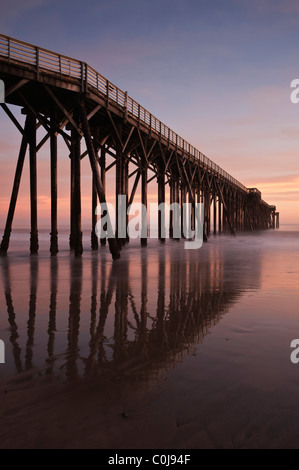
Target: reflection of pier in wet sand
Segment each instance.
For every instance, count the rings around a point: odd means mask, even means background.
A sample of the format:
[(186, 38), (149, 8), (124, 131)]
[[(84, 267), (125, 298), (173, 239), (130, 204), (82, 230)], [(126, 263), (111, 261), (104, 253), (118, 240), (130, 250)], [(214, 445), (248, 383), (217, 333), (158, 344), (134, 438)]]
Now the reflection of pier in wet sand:
[[(19, 266), (8, 257), (1, 260), (4, 293), (7, 310), (10, 335), (11, 351), (7, 351), (18, 372), (36, 367), (35, 356), (38, 356), (38, 367), (48, 374), (63, 373), (69, 379), (107, 373), (141, 374), (144, 378), (161, 369), (166, 369), (199, 343), (238, 297), (243, 288), (241, 277), (228, 282), (227, 265), (223, 252), (208, 251), (200, 263), (196, 261), (197, 253), (185, 251), (185, 263), (181, 263), (176, 250), (168, 245), (149, 259), (147, 251), (135, 252), (132, 257), (124, 257), (117, 266), (109, 262), (106, 257), (93, 254), (83, 262), (80, 258), (44, 259), (28, 258), (29, 274), (29, 288), (23, 292), (29, 292), (27, 321), (25, 326), (24, 310), (20, 313), (14, 306), (14, 296), (20, 299), (20, 291), (14, 290), (11, 280)], [(39, 283), (42, 296), (39, 300)], [(39, 317), (42, 310), (42, 323)], [(46, 310), (49, 315), (45, 321)]]
[(0, 318), (0, 336), (5, 345), (5, 363), (0, 366), (1, 421), (0, 440), (2, 448), (94, 448), (107, 449), (276, 448), (298, 448), (298, 367), (290, 361), (290, 340), (298, 335), (298, 307), (299, 257), (297, 232), (272, 232), (258, 236), (248, 235), (233, 239), (223, 236), (214, 238), (200, 250), (183, 250), (183, 241), (175, 244), (170, 239), (162, 247), (157, 239), (155, 250), (139, 250), (138, 242), (130, 243), (119, 263), (113, 263), (107, 250), (89, 251), (84, 258), (75, 258), (66, 250), (61, 252), (59, 257), (48, 257), (45, 250), (37, 257), (21, 254), (0, 258), (0, 301), (3, 309)]

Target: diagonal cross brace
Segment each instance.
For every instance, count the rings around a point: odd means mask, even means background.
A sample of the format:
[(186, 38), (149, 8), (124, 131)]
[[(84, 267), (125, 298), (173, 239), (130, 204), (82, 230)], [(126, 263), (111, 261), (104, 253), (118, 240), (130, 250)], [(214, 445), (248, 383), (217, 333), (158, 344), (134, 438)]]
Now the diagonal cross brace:
[[(82, 126), (85, 140), (90, 162), (91, 167), (95, 182), (96, 188), (100, 203), (106, 203), (105, 191), (104, 190), (101, 179), (100, 174), (98, 162), (93, 143), (90, 129), (88, 121), (85, 107), (83, 102), (79, 102), (78, 107), (79, 114), (81, 118)], [(117, 242), (115, 238), (108, 238), (108, 240), (110, 251), (114, 260), (120, 258), (119, 248)], [(109, 214), (106, 215), (109, 217)]]

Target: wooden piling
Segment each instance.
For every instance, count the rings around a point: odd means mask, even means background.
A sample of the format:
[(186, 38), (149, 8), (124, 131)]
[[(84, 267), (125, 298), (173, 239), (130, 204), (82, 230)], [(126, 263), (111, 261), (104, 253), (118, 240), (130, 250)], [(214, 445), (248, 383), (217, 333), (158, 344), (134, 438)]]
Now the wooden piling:
[(181, 237), (184, 238), (185, 238), (184, 230), (185, 222), (185, 213), (184, 204), (186, 204), (186, 186), (183, 181), (182, 183), (181, 181), (181, 204), (180, 202), (181, 210)]
[(31, 254), (37, 254), (39, 249), (38, 238), (37, 208), (37, 163), (36, 140), (36, 119), (34, 115), (30, 112), (28, 112), (29, 128), (28, 132), (29, 148), (30, 177), (30, 200), (31, 222), (30, 245), (30, 250)]
[(71, 129), (71, 136), (72, 152), (71, 157), (73, 164), (73, 184), (72, 205), (73, 217), (72, 215), (73, 227), (73, 247), (75, 256), (81, 256), (83, 252), (82, 236), (81, 223), (81, 146), (80, 142), (81, 138), (76, 129)]
[[(147, 167), (143, 165), (142, 169), (141, 178), (141, 201), (147, 211)], [(144, 247), (147, 245), (147, 235), (146, 236), (146, 237), (141, 236), (141, 246)], [(142, 233), (146, 233), (147, 234), (147, 220), (143, 222), (146, 222), (145, 226), (146, 227), (142, 226)]]
[(226, 233), (227, 231), (227, 225), (228, 227), (227, 220), (227, 213), (226, 206), (227, 208), (226, 201), (226, 195), (223, 194), (223, 198), (222, 202), (223, 212), (222, 222), (223, 232)]
[(202, 194), (203, 200), (203, 205), (204, 203), (203, 211), (204, 215), (203, 224), (203, 235), (204, 241), (207, 241), (208, 237), (208, 199), (207, 194), (205, 189), (203, 189), (203, 196)]
[[(158, 213), (158, 237), (162, 244), (163, 243), (165, 242), (165, 211), (163, 206), (163, 210), (159, 210)], [(160, 173), (157, 178), (158, 182), (158, 205), (165, 203), (165, 177), (163, 173)]]
[[(100, 161), (101, 177), (100, 175), (103, 191), (105, 195), (106, 189), (106, 155), (105, 148), (102, 148), (101, 151), (100, 157)], [(100, 242), (101, 246), (105, 246), (106, 244), (106, 236), (102, 236), (100, 239)], [(108, 225), (104, 224), (103, 229), (104, 231), (107, 230), (107, 226)], [(107, 214), (103, 213), (103, 216)], [(95, 180), (94, 183), (96, 184)]]
[(96, 208), (98, 203), (98, 199), (96, 189), (96, 184), (94, 179), (94, 175), (92, 175), (92, 222), (91, 243), (91, 249), (94, 251), (98, 250), (98, 238), (96, 232), (97, 217), (96, 212)]
[(50, 142), (50, 163), (51, 167), (50, 171), (51, 175), (51, 231), (50, 238), (51, 236), (50, 245), (50, 251), (51, 255), (56, 255), (58, 252), (58, 239), (57, 216), (57, 135), (55, 129), (55, 117), (52, 112), (51, 119)]
[(118, 245), (120, 250), (121, 250), (122, 245), (122, 241), (120, 237), (120, 233), (121, 229), (120, 225), (122, 222), (119, 218), (120, 211), (119, 208), (119, 196), (122, 195), (123, 185), (123, 181), (122, 174), (123, 170), (122, 157), (121, 152), (118, 150), (116, 154), (115, 177), (115, 195), (116, 217), (116, 230), (115, 234)]
[(74, 236), (75, 238), (74, 231), (74, 211), (73, 207), (74, 203), (74, 178), (75, 172), (74, 170), (73, 143), (73, 141), (71, 145), (70, 160), (70, 227), (69, 244), (70, 250), (74, 250)]
[(19, 189), (25, 157), (27, 149), (28, 143), (28, 134), (30, 123), (27, 115), (25, 123), (24, 134), (22, 138), (19, 154), (16, 168), (13, 186), (7, 218), (3, 237), (0, 248), (0, 251), (6, 255), (9, 245), (10, 241), (10, 237), (12, 226), (15, 210)]
[(220, 234), (222, 231), (222, 206), (219, 195), (218, 196), (218, 233)]
[(126, 230), (126, 237), (122, 238), (122, 245), (124, 245), (129, 242), (129, 237), (127, 229), (128, 225), (129, 218), (127, 213), (128, 205), (128, 200), (129, 180), (129, 164), (128, 160), (124, 157), (122, 163), (122, 193), (125, 197), (125, 208), (124, 206), (125, 216), (124, 218)]
[(217, 232), (217, 208), (216, 195), (214, 192), (213, 197), (213, 232), (215, 236)]
[[(179, 207), (180, 199), (180, 187), (179, 180), (177, 179), (175, 180), (174, 191), (174, 201)], [(179, 212), (178, 210), (177, 216), (175, 222), (177, 225), (179, 222)], [(176, 240), (180, 240), (180, 238), (176, 232), (174, 235), (176, 235), (174, 239)], [(175, 231), (177, 232), (177, 230)]]
[(193, 232), (195, 229), (195, 202), (192, 194), (190, 190), (189, 192), (189, 201), (190, 205), (189, 205), (191, 213), (190, 216), (190, 224), (191, 224), (190, 228)]
[[(173, 223), (174, 221), (173, 212), (171, 209), (169, 212), (169, 238), (172, 239), (173, 237)], [(174, 202), (174, 188), (175, 184), (173, 180), (170, 180), (169, 185), (170, 204), (170, 207)]]

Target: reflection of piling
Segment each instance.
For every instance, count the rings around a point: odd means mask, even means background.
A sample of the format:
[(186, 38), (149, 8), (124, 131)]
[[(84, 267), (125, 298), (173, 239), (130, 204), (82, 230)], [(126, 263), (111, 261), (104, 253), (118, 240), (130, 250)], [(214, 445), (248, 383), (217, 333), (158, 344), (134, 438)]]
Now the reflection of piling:
[(70, 277), (71, 275), (70, 284), (69, 309), (68, 334), (67, 365), (67, 373), (68, 378), (75, 378), (78, 374), (77, 361), (79, 353), (78, 341), (79, 337), (80, 316), (82, 285), (82, 262), (81, 258), (76, 258), (71, 264)]
[(102, 362), (104, 357), (104, 350), (103, 345), (104, 331), (105, 325), (109, 310), (112, 300), (115, 288), (115, 282), (113, 274), (113, 269), (111, 269), (107, 284), (107, 286), (104, 278), (106, 270), (104, 268), (101, 286), (101, 293), (100, 302), (99, 319), (98, 324), (96, 332), (94, 345), (98, 353), (99, 362)]
[(90, 311), (91, 315), (90, 330), (91, 337), (94, 335), (96, 327), (97, 313), (96, 314), (97, 308), (97, 298), (98, 276), (98, 258), (94, 256), (93, 255), (91, 262), (91, 306)]
[(98, 304), (97, 296), (98, 264), (98, 260), (97, 257), (92, 260), (92, 288), (91, 311), (90, 336), (91, 336), (90, 343), (90, 352), (86, 364), (85, 374), (88, 375), (93, 371), (97, 364), (101, 364), (106, 362), (104, 344), (104, 330), (108, 313), (112, 300), (114, 289), (114, 280), (111, 269), (110, 274), (108, 275), (105, 260), (101, 266), (101, 285), (99, 303), (99, 315), (98, 322), (96, 325), (97, 317), (96, 312)]
[(17, 372), (21, 372), (23, 369), (21, 357), (21, 349), (17, 341), (19, 337), (17, 324), (16, 321), (16, 316), (13, 304), (11, 288), (11, 283), (10, 268), (9, 263), (7, 258), (2, 260), (2, 273), (4, 289), (4, 292), (6, 304), (8, 316), (8, 320), (10, 331), (10, 335), (9, 339), (12, 345), (12, 348), (15, 365)]
[(141, 276), (141, 306), (140, 313), (139, 334), (138, 336), (141, 344), (143, 350), (145, 346), (146, 336), (147, 315), (148, 289), (148, 262), (147, 253), (146, 251), (142, 253), (141, 267), (142, 271)]
[(128, 282), (129, 278), (128, 263), (123, 261), (121, 275), (117, 275), (116, 283), (115, 302), (115, 314), (114, 337), (114, 360), (117, 361), (124, 357), (126, 354), (126, 344), (128, 324)]
[(91, 336), (90, 345), (90, 354), (88, 359), (86, 362), (86, 374), (88, 375), (93, 365), (95, 358), (95, 352), (96, 348), (94, 348), (96, 330), (97, 318), (97, 302), (98, 280), (98, 256), (93, 256), (91, 263), (91, 305), (90, 312), (91, 316), (90, 323), (90, 338)]
[(165, 309), (165, 268), (166, 270), (165, 263), (165, 252), (160, 249), (159, 253), (158, 280), (157, 306), (156, 314), (155, 326), (155, 333), (157, 344), (156, 343), (157, 349), (157, 353), (163, 345), (165, 340), (165, 325), (164, 321)]
[(51, 373), (53, 369), (54, 361), (54, 347), (55, 343), (56, 323), (57, 298), (58, 288), (58, 261), (56, 257), (51, 257), (50, 274), (50, 299), (49, 310), (48, 335), (48, 344), (47, 348), (48, 354), (48, 361), (47, 373)]
[(30, 262), (30, 289), (29, 308), (29, 312), (27, 326), (27, 338), (25, 360), (25, 365), (26, 369), (32, 368), (33, 351), (34, 339), (35, 322), (36, 314), (37, 290), (38, 276), (38, 258), (32, 258)]

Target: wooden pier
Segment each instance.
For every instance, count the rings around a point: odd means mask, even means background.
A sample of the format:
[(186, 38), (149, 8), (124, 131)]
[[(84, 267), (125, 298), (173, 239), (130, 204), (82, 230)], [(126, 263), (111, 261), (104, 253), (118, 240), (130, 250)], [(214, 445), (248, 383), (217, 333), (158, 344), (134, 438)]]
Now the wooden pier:
[[(70, 155), (70, 247), (78, 257), (83, 253), (81, 221), (81, 162), (84, 157), (89, 159), (92, 176), (91, 192), (92, 202), (91, 227), (91, 245), (93, 250), (97, 250), (99, 244), (95, 232), (97, 217), (94, 212), (98, 202), (106, 203), (106, 173), (115, 169), (116, 202), (119, 195), (126, 195), (126, 208), (133, 202), (137, 188), (141, 184), (141, 202), (147, 207), (148, 184), (154, 177), (157, 182), (157, 203), (166, 202), (166, 185), (169, 185), (170, 203), (200, 203), (204, 204), (204, 240), (215, 233), (262, 230), (279, 227), (279, 215), (275, 206), (265, 203), (258, 188), (247, 188), (169, 128), (120, 89), (84, 62), (5, 36), (0, 34), (0, 77), (5, 85), (5, 103), (1, 103), (2, 108), (21, 134), (21, 142), (9, 208), (3, 237), (0, 248), (2, 253), (7, 253), (25, 157), (28, 149), (30, 168), (30, 199), (31, 221), (30, 250), (33, 254), (38, 252), (37, 173), (37, 153), (49, 140), (50, 148), (51, 198), (51, 230), (50, 253), (55, 256), (58, 252), (57, 195), (57, 184), (58, 136), (64, 140)], [(116, 238), (107, 238), (113, 259), (119, 258), (122, 247), (128, 240), (118, 237), (119, 222), (116, 218)], [(8, 104), (19, 106), (26, 117), (24, 127), (20, 124)], [(160, 241), (164, 242), (163, 218), (159, 212), (158, 229)], [(37, 143), (37, 130), (41, 125), (47, 134)], [(173, 238), (173, 213), (170, 211), (169, 234)], [(147, 245), (147, 236), (142, 235), (141, 246)], [(113, 157), (113, 163), (106, 165), (106, 156)], [(129, 178), (135, 179), (129, 195)], [(82, 139), (86, 145), (86, 151), (81, 151)], [(101, 239), (100, 243), (104, 245), (107, 240)]]

